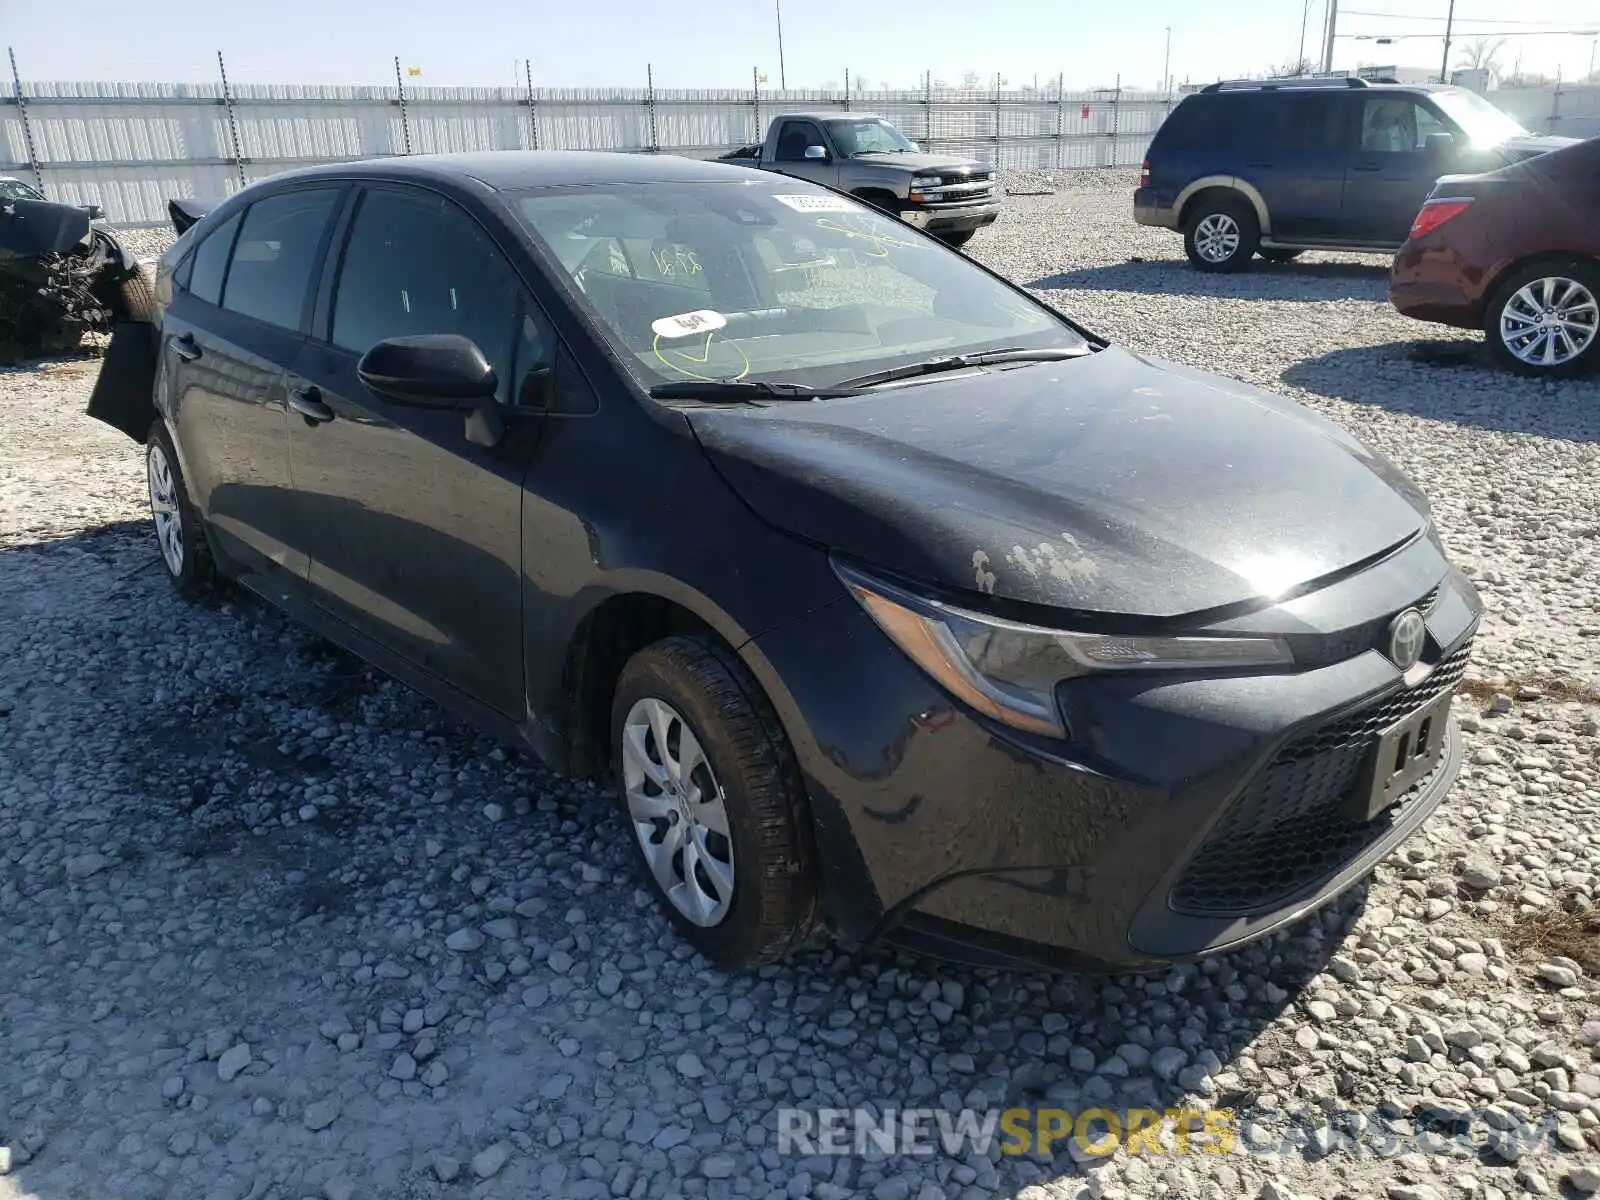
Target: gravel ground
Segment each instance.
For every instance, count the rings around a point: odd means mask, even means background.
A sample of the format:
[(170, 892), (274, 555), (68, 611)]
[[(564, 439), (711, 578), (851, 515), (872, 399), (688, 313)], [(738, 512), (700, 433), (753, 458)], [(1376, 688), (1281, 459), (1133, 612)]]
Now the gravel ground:
[[(881, 952), (856, 966), (844, 1004), (824, 1012), (837, 954), (725, 979), (686, 952), (631, 879), (631, 851), (604, 795), (506, 753), (250, 600), (197, 609), (179, 603), (157, 569), (136, 448), (81, 413), (97, 367), (87, 359), (0, 372), (0, 948), (0, 1198), (557, 1196), (1020, 1197), (1500, 1197), (1600, 1190), (1600, 1028), (1595, 944), (1570, 935), (1600, 891), (1600, 588), (1600, 405), (1595, 384), (1534, 384), (1491, 371), (1472, 340), (1404, 321), (1385, 307), (1382, 261), (1327, 255), (1220, 279), (1188, 270), (1177, 237), (1131, 224), (1128, 174), (1060, 174), (1055, 196), (1017, 198), (972, 252), (1103, 332), (1136, 348), (1287, 392), (1338, 420), (1403, 464), (1433, 496), (1444, 539), (1481, 583), (1489, 609), (1463, 700), (1470, 766), (1429, 826), (1338, 906), (1250, 950), (1153, 978), (1039, 978), (959, 970)], [(807, 1157), (777, 1152), (777, 1106), (1120, 1107), (1153, 1103), (1250, 1110), (1264, 1132), (1301, 1131), (1279, 1155), (1088, 1156), (1062, 1143), (1055, 1156)], [(1387, 1136), (1420, 1129), (1427, 1114), (1468, 1131), (1476, 1148), (1428, 1151)], [(1354, 1112), (1367, 1120), (1361, 1144), (1294, 1116)], [(1533, 1149), (1503, 1132), (1521, 1120), (1556, 1122), (1550, 1146)]]

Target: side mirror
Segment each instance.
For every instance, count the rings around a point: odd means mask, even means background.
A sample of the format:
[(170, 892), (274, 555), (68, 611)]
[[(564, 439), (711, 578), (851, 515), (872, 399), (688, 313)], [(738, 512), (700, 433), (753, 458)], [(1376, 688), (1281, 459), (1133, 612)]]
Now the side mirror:
[(374, 345), (363, 355), (357, 366), (358, 377), (370, 390), (398, 404), (463, 411), (493, 399), (498, 383), (497, 375), (479, 347), (469, 339), (455, 334), (431, 334), (390, 338)]
[(804, 151), (804, 156), (806, 160), (821, 161), (825, 161), (828, 157), (828, 152), (826, 148), (820, 145), (813, 144), (806, 147)]
[(103, 208), (96, 204), (91, 204), (86, 206), (90, 220), (99, 220), (104, 219), (105, 215)]
[(1428, 134), (1425, 140), (1425, 150), (1428, 154), (1437, 156), (1449, 153), (1454, 148), (1455, 142), (1454, 136), (1448, 132), (1438, 132)]

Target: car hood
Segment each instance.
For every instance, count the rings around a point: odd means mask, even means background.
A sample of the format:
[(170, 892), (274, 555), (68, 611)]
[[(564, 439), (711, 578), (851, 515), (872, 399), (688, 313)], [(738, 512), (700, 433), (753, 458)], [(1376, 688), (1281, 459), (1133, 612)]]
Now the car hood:
[(895, 166), (915, 171), (963, 172), (970, 174), (991, 171), (990, 167), (978, 161), (948, 156), (922, 153), (880, 152), (867, 152), (854, 155), (849, 161), (875, 163)]
[(0, 258), (30, 258), (51, 253), (66, 253), (83, 243), (90, 231), (91, 223), (86, 209), (61, 203), (39, 200), (16, 199), (6, 201), (0, 207)]
[(1393, 464), (1332, 424), (1291, 402), (1255, 388), (1111, 347), (1082, 359), (1034, 364), (877, 390), (860, 397), (753, 407), (687, 410), (688, 419), (712, 461), (743, 500), (772, 525), (865, 562), (943, 588), (1080, 611), (1172, 617), (1265, 598), (1350, 567), (1401, 544), (1427, 525), (1427, 502)]

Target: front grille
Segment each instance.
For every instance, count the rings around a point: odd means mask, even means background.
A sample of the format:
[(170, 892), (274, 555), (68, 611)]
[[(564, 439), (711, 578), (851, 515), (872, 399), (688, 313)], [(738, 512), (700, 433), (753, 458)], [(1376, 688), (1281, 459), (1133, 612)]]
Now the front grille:
[(1205, 916), (1241, 916), (1264, 912), (1329, 877), (1383, 836), (1433, 782), (1433, 776), (1421, 780), (1384, 813), (1371, 822), (1352, 819), (1345, 803), (1362, 778), (1365, 764), (1385, 729), (1458, 685), (1468, 661), (1470, 642), (1454, 651), (1416, 688), (1395, 693), (1360, 711), (1304, 733), (1284, 746), (1228, 809), (1181, 874), (1168, 899), (1176, 911)]

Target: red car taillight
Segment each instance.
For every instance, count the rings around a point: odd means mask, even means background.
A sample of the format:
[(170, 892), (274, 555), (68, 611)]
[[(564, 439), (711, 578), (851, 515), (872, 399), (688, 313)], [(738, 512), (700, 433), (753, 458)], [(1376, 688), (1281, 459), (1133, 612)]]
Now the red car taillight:
[(1471, 198), (1439, 198), (1426, 201), (1417, 216), (1410, 230), (1409, 237), (1415, 239), (1435, 230), (1467, 209), (1473, 202)]
[(1151, 170), (1148, 158), (1142, 162), (1139, 186), (1142, 188), (1147, 188), (1151, 186)]

